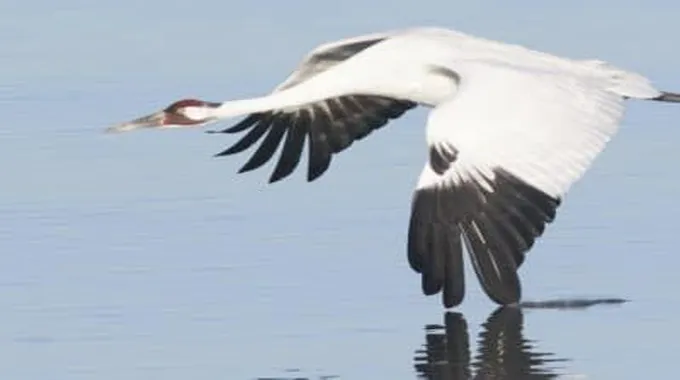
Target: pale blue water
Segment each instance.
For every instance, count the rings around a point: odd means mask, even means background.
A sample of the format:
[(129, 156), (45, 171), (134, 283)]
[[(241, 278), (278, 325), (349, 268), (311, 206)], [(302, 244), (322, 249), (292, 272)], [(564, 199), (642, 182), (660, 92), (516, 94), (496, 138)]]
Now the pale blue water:
[[(563, 5), (502, 6), (488, 1), (465, 6), (438, 0), (429, 9), (410, 2), (374, 1), (371, 6), (352, 0), (329, 14), (329, 5), (308, 1), (268, 4), (197, 1), (173, 4), (156, 1), (96, 3), (73, 1), (0, 2), (0, 368), (2, 379), (240, 379), (273, 378), (410, 379), (423, 369), (420, 350), (430, 340), (431, 361), (438, 357), (443, 331), (425, 326), (446, 323), (438, 298), (421, 297), (418, 278), (406, 265), (404, 244), (411, 192), (425, 156), (423, 138), (424, 111), (417, 111), (383, 129), (334, 160), (330, 171), (318, 183), (306, 184), (301, 173), (275, 186), (264, 185), (271, 167), (246, 175), (234, 174), (247, 156), (217, 160), (210, 156), (235, 140), (190, 130), (108, 136), (101, 129), (188, 96), (219, 100), (257, 94), (273, 87), (314, 43), (353, 34), (417, 24), (436, 24), (518, 42), (577, 57), (597, 56), (644, 72), (664, 89), (680, 89), (674, 22), (680, 6), (667, 1), (637, 4), (609, 1)], [(468, 343), (472, 373), (480, 362), (494, 363), (493, 345), (479, 336), (502, 336), (506, 343), (532, 341), (504, 362), (519, 366), (521, 356), (565, 360), (540, 364), (535, 372), (578, 375), (594, 379), (673, 378), (678, 341), (677, 214), (680, 106), (632, 102), (622, 131), (561, 206), (558, 218), (522, 267), (525, 298), (541, 300), (565, 297), (623, 297), (631, 303), (573, 311), (527, 310), (521, 315), (502, 313), (499, 325), (482, 326), (495, 309), (473, 280), (459, 317), (449, 316), (449, 345)], [(445, 356), (452, 372), (468, 369), (465, 355), (451, 348)]]

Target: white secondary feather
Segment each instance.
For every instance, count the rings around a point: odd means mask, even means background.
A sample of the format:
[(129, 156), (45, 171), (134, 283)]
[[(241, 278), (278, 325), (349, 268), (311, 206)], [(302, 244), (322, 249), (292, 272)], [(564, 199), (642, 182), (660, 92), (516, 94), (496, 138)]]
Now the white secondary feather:
[(460, 66), (461, 80), (457, 94), (434, 108), (430, 115), (427, 127), (427, 140), (429, 145), (448, 143), (459, 151), (457, 159), (443, 175), (437, 175), (426, 166), (418, 184), (420, 188), (475, 179), (487, 188), (487, 182), (482, 177), (493, 180), (493, 168), (502, 167), (537, 188), (554, 197), (561, 197), (584, 172), (617, 130), (623, 111), (623, 97), (608, 90), (608, 80), (592, 76), (536, 71), (485, 62), (470, 61)]

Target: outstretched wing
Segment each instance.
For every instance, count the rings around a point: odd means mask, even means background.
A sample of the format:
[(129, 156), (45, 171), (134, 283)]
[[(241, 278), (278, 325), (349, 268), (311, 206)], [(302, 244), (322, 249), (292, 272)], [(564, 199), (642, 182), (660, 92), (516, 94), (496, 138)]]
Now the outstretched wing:
[[(306, 139), (308, 143), (309, 158), (307, 180), (312, 181), (322, 175), (329, 167), (332, 155), (345, 149), (355, 141), (363, 138), (373, 131), (385, 125), (391, 120), (399, 117), (408, 110), (416, 106), (413, 102), (376, 96), (352, 95), (328, 99), (292, 109), (281, 109), (249, 115), (237, 124), (220, 132), (227, 133), (235, 133), (247, 131), (241, 139), (227, 149), (216, 155), (221, 156), (235, 154), (245, 150), (259, 142), (259, 146), (239, 172), (243, 172), (257, 169), (269, 161), (279, 146), (283, 145), (280, 157), (268, 182), (282, 180), (293, 172), (299, 163)], [(292, 87), (336, 65), (358, 53), (390, 37), (393, 33), (381, 33), (363, 36), (323, 45), (313, 50), (290, 76), (273, 91), (275, 92)]]
[(452, 307), (462, 302), (464, 291), (461, 240), (465, 245), (478, 278), (489, 297), (501, 305), (519, 302), (521, 291), (517, 270), (524, 260), (524, 256), (554, 217), (562, 198), (572, 184), (580, 178), (616, 131), (623, 112), (623, 98), (609, 91), (595, 78), (532, 72), (481, 64), (462, 77), (460, 90), (454, 98), (436, 107), (430, 115), (427, 129), (430, 158), (421, 175), (413, 198), (408, 240), (408, 256), (411, 267), (422, 275), (422, 291), (428, 295), (442, 293), (445, 307)]

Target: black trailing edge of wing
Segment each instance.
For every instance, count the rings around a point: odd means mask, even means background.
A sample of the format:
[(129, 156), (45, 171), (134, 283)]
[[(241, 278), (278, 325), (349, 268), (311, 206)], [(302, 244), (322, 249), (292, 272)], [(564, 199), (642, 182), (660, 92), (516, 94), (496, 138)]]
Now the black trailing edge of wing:
[(441, 292), (444, 306), (450, 308), (460, 304), (464, 296), (463, 264), (461, 239), (469, 253), (474, 270), (486, 294), (496, 303), (506, 305), (517, 303), (521, 297), (521, 286), (517, 271), (523, 262), (525, 253), (532, 247), (536, 239), (543, 234), (546, 224), (553, 221), (561, 200), (545, 193), (502, 168), (496, 168), (493, 172), (495, 178), (487, 180), (493, 191), (488, 190), (474, 181), (418, 189), (414, 195), (408, 235), (408, 258), (411, 268), (422, 275), (422, 289), (424, 294), (431, 295)]

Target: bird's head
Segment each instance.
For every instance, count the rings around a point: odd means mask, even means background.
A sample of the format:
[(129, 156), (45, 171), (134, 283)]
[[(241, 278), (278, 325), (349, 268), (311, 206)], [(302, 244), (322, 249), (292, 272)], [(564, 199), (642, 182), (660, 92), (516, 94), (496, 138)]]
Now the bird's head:
[(214, 120), (214, 110), (220, 106), (220, 103), (211, 102), (194, 99), (182, 99), (171, 104), (162, 110), (130, 121), (109, 127), (105, 130), (110, 133), (131, 131), (140, 128), (170, 128), (200, 126), (210, 122)]

